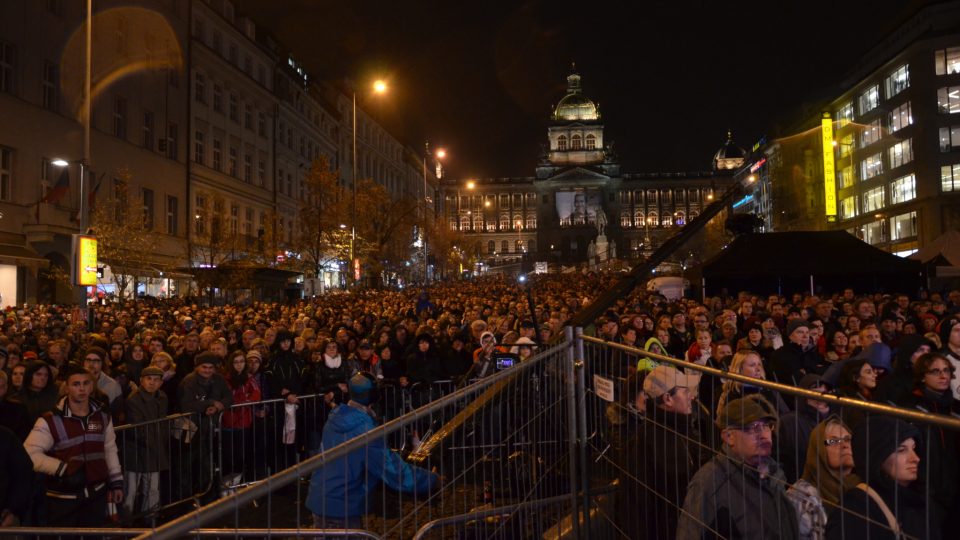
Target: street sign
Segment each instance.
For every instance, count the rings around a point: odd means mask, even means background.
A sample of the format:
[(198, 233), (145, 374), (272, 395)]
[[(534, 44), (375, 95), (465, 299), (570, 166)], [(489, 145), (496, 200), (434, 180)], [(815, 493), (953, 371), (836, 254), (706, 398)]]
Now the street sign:
[(73, 267), (74, 284), (78, 286), (94, 286), (97, 284), (98, 272), (98, 264), (97, 241), (96, 236), (75, 234), (72, 238)]

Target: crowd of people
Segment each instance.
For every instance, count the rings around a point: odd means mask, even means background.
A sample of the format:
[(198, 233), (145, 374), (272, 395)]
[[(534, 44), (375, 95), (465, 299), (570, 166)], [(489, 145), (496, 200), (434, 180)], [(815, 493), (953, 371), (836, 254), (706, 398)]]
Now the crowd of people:
[[(830, 296), (801, 295), (760, 297), (743, 293), (732, 299), (682, 300), (659, 313), (610, 312), (597, 323), (600, 335), (662, 356), (642, 357), (617, 351), (606, 353), (605, 372), (625, 374), (624, 397), (610, 423), (619, 447), (617, 461), (628, 495), (621, 500), (624, 532), (629, 538), (903, 538), (940, 538), (949, 527), (949, 516), (960, 510), (960, 433), (928, 422), (911, 422), (827, 397), (834, 396), (956, 417), (960, 410), (960, 387), (954, 374), (960, 366), (960, 291), (912, 298), (905, 294), (857, 296), (849, 289)], [(778, 384), (814, 391), (821, 399), (778, 391)], [(740, 375), (747, 379), (726, 378), (698, 371), (698, 365)], [(664, 360), (663, 355), (688, 362), (676, 364)]]
[[(112, 516), (145, 514), (183, 493), (201, 489), (210, 448), (204, 425), (218, 423), (221, 447), (244, 450), (222, 454), (221, 474), (235, 483), (276, 471), (375, 424), (384, 411), (368, 401), (369, 386), (393, 387), (417, 394), (439, 380), (462, 384), (495, 371), (494, 355), (508, 353), (522, 361), (559, 334), (573, 315), (596, 300), (620, 276), (612, 274), (538, 276), (530, 281), (532, 305), (516, 281), (501, 276), (437, 284), (426, 290), (334, 293), (293, 303), (210, 306), (179, 299), (100, 306), (93, 332), (70, 306), (32, 306), (5, 309), (0, 345), (0, 445), (24, 451), (6, 461), (0, 480), (1, 524), (99, 525)], [(824, 538), (860, 527), (899, 528), (908, 534), (936, 538), (943, 518), (956, 509), (959, 476), (957, 433), (907, 423), (816, 400), (800, 400), (745, 382), (705, 376), (643, 355), (610, 349), (604, 366), (625, 379), (624, 415), (610, 417), (611, 426), (624, 433), (617, 454), (633, 509), (622, 515), (630, 538), (697, 538), (709, 536)], [(946, 295), (855, 295), (853, 289), (822, 297), (807, 294), (759, 296), (749, 294), (673, 302), (638, 289), (611, 305), (593, 325), (596, 337), (697, 364), (807, 389), (945, 414), (957, 411), (960, 386), (952, 374), (960, 365), (960, 290)], [(355, 515), (323, 515), (323, 496), (307, 501), (319, 524), (350, 524)], [(395, 489), (430, 490), (438, 479), (411, 468), (412, 483)], [(247, 448), (255, 430), (270, 434), (269, 449)], [(384, 480), (374, 473), (349, 480), (363, 483)], [(189, 413), (191, 421), (164, 422), (176, 413)], [(132, 438), (116, 434), (129, 423)], [(164, 421), (162, 430), (144, 426)], [(176, 453), (162, 439), (174, 439)], [(406, 464), (384, 456), (397, 468)]]

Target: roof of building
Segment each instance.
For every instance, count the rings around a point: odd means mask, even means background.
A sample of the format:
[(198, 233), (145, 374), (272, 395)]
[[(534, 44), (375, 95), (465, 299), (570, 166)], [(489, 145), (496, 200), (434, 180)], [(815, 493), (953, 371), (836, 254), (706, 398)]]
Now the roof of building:
[(568, 87), (566, 96), (562, 98), (556, 107), (553, 116), (554, 120), (565, 121), (594, 121), (599, 120), (600, 116), (597, 105), (591, 100), (581, 93), (581, 79), (579, 74), (574, 71), (567, 77)]
[(725, 143), (717, 152), (714, 157), (714, 160), (727, 159), (744, 159), (746, 156), (746, 151), (736, 145), (732, 139), (732, 132), (728, 131), (728, 137)]

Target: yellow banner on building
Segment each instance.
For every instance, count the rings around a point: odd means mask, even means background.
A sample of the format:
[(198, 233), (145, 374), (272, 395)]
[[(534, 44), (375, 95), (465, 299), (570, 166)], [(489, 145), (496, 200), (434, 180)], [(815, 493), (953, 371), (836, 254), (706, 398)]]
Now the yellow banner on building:
[(825, 211), (828, 222), (835, 222), (837, 217), (836, 183), (834, 151), (833, 122), (830, 113), (824, 112), (821, 119), (822, 133), (823, 159), (824, 182), (825, 198)]
[(74, 235), (73, 240), (75, 285), (82, 286), (93, 286), (97, 285), (98, 256), (97, 249), (97, 240), (95, 236), (83, 235)]

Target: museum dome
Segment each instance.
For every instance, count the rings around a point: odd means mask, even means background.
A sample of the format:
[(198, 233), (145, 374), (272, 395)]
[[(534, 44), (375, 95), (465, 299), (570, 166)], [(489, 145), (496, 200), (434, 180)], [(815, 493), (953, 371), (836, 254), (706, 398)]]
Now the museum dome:
[(591, 100), (581, 93), (581, 86), (580, 75), (574, 71), (567, 77), (568, 87), (566, 96), (562, 98), (556, 107), (553, 116), (554, 120), (565, 121), (597, 121), (600, 117), (597, 105)]
[(743, 165), (746, 157), (746, 151), (737, 146), (732, 139), (732, 133), (728, 130), (727, 139), (724, 145), (718, 150), (714, 156), (713, 161), (715, 169), (734, 169)]

